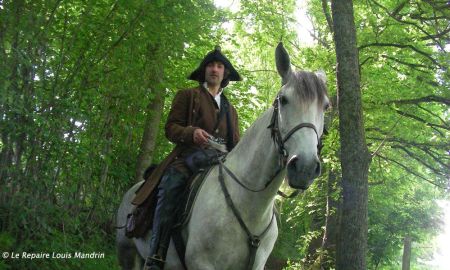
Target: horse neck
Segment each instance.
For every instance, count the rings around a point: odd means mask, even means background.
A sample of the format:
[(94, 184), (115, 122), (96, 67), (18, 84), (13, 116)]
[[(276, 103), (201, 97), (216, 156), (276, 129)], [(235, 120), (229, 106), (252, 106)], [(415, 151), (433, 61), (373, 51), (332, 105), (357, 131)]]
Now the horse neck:
[(230, 189), (230, 193), (235, 195), (233, 199), (237, 204), (241, 203), (248, 211), (249, 216), (261, 216), (271, 214), (273, 205), (274, 198), (283, 179), (282, 173), (274, 177), (279, 168), (279, 155), (271, 136), (271, 132), (267, 127), (269, 124), (273, 109), (269, 109), (260, 117), (255, 122), (246, 132), (244, 136), (228, 156), (225, 165), (243, 182), (246, 187), (256, 190), (263, 189), (270, 180), (271, 182), (265, 189), (259, 192), (252, 192), (245, 189), (236, 183), (228, 177), (227, 184)]

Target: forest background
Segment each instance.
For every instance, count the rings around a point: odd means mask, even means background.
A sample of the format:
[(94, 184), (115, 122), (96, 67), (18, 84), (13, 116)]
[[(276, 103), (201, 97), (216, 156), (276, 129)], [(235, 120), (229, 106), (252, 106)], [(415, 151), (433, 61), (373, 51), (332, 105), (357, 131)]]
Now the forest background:
[[(28, 260), (0, 259), (0, 269), (119, 269), (114, 246), (115, 212), (124, 192), (141, 178), (143, 170), (152, 162), (159, 162), (174, 147), (164, 138), (163, 127), (173, 95), (180, 89), (196, 85), (185, 78), (217, 43), (243, 76), (245, 81), (230, 84), (226, 91), (239, 113), (242, 134), (261, 112), (270, 107), (280, 85), (274, 62), (274, 48), (281, 39), (290, 53), (292, 63), (297, 69), (323, 70), (327, 73), (329, 93), (335, 107), (327, 114), (328, 131), (322, 155), (324, 167), (322, 175), (308, 190), (293, 200), (277, 199), (280, 212), (280, 236), (269, 262), (271, 269), (302, 269), (335, 268), (337, 239), (341, 227), (350, 225), (340, 218), (342, 200), (339, 128), (336, 83), (336, 60), (333, 23), (330, 0), (297, 1), (236, 0), (225, 6), (206, 0), (106, 1), (2, 0), (0, 7), (0, 252), (105, 252), (105, 259), (67, 260)], [(445, 229), (442, 220), (450, 186), (449, 175), (449, 131), (450, 75), (449, 71), (450, 11), (448, 0), (365, 0), (353, 2), (359, 59), (365, 138), (371, 159), (368, 175), (368, 227), (366, 260), (368, 269), (399, 269), (405, 257), (413, 269), (440, 269), (433, 257), (439, 251), (433, 239)], [(298, 5), (304, 6), (312, 26), (308, 33), (297, 31), (305, 22), (297, 13)]]

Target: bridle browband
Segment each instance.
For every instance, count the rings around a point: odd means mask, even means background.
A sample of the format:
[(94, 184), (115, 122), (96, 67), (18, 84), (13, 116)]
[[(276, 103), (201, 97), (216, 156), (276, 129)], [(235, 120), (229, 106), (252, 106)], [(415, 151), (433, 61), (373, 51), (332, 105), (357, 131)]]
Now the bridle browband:
[(280, 96), (278, 93), (273, 104), (273, 111), (270, 124), (267, 128), (271, 129), (271, 135), (274, 142), (277, 146), (280, 157), (280, 165), (283, 169), (286, 165), (289, 154), (286, 148), (285, 149), (285, 144), (287, 141), (294, 133), (302, 128), (311, 128), (315, 133), (317, 137), (318, 144), (317, 145), (319, 155), (322, 148), (322, 142), (320, 137), (314, 124), (310, 123), (301, 123), (292, 128), (285, 136), (284, 139), (281, 133), (279, 126), (280, 102)]

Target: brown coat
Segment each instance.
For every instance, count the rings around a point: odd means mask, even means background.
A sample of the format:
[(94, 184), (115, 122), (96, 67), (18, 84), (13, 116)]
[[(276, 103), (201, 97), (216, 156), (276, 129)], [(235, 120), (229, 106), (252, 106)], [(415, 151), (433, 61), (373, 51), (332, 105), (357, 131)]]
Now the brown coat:
[[(165, 133), (167, 138), (177, 145), (168, 156), (163, 160), (137, 192), (132, 204), (139, 205), (144, 202), (158, 184), (166, 168), (173, 163), (179, 158), (184, 158), (189, 153), (194, 152), (197, 146), (193, 143), (193, 133), (195, 129), (201, 128), (216, 137), (227, 139), (227, 129), (226, 116), (223, 116), (217, 129), (213, 130), (218, 118), (219, 109), (212, 96), (204, 87), (200, 86), (196, 88), (181, 90), (175, 96), (165, 127)], [(239, 140), (239, 130), (237, 113), (234, 107), (230, 104), (229, 108), (232, 128), (233, 132), (233, 145), (236, 145)], [(222, 99), (224, 97), (222, 92)]]

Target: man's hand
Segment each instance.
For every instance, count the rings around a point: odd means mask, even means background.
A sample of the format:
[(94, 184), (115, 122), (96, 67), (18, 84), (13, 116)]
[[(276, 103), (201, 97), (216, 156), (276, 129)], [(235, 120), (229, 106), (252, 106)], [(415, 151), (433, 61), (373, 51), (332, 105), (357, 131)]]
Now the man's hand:
[(195, 129), (193, 135), (193, 139), (194, 143), (200, 146), (207, 144), (209, 135), (205, 130), (198, 128), (200, 129)]

